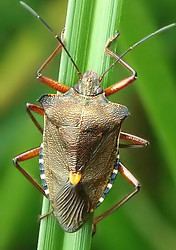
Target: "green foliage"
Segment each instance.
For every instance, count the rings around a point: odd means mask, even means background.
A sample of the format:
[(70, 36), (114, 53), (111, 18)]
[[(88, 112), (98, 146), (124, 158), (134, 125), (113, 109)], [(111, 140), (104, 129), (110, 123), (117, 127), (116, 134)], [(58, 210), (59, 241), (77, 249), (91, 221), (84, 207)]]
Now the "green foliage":
[[(127, 151), (121, 150), (121, 157), (124, 164), (142, 183), (141, 193), (117, 212), (99, 224), (96, 235), (93, 239), (92, 249), (141, 249), (145, 250), (152, 249), (164, 250), (173, 249), (176, 244), (175, 233), (175, 191), (176, 187), (175, 178), (176, 173), (175, 166), (175, 133), (176, 117), (175, 100), (176, 94), (174, 82), (175, 78), (176, 48), (175, 44), (176, 38), (176, 30), (173, 29), (156, 37), (142, 45), (124, 58), (135, 68), (138, 73), (139, 78), (134, 85), (123, 90), (117, 95), (113, 96), (112, 100), (128, 106), (132, 116), (124, 123), (124, 130), (147, 138), (151, 143), (148, 149)], [(0, 241), (0, 249), (6, 250), (15, 249), (36, 249), (39, 226), (37, 218), (40, 212), (42, 198), (34, 188), (12, 167), (11, 158), (18, 153), (39, 145), (41, 141), (41, 136), (25, 113), (25, 102), (34, 102), (43, 93), (53, 92), (46, 87), (36, 83), (34, 79), (36, 69), (55, 47), (55, 40), (29, 14), (22, 9), (17, 1), (0, 1), (1, 53), (0, 70), (1, 76), (0, 105), (0, 140), (1, 202), (0, 213), (1, 217), (0, 230), (1, 234)], [(122, 52), (130, 45), (137, 41), (147, 34), (174, 21), (176, 4), (174, 0), (168, 0), (167, 2), (138, 0), (129, 1), (124, 0), (120, 29), (121, 33), (119, 40), (113, 47)], [(55, 29), (60, 32), (64, 24), (66, 1), (33, 1), (27, 2), (41, 13)], [(102, 212), (127, 192), (128, 184), (118, 177), (113, 189), (102, 206), (98, 209), (97, 213)], [(91, 38), (90, 43), (94, 58), (87, 62), (85, 68), (81, 68), (82, 62), (77, 62), (81, 70), (94, 67), (100, 73), (102, 69), (94, 66), (94, 61), (98, 60), (93, 49), (94, 44), (99, 44), (99, 38), (98, 30)], [(129, 74), (118, 65), (110, 73), (105, 83), (111, 84)], [(36, 159), (23, 164), (37, 179), (38, 173), (38, 163)], [(57, 60), (46, 74), (53, 78), (57, 78)], [(103, 15), (102, 6), (97, 4), (99, 15)], [(62, 232), (58, 228), (61, 242), (57, 249), (62, 245)], [(81, 49), (85, 44), (80, 42)], [(105, 38), (110, 34), (104, 34)], [(102, 50), (102, 57), (105, 57)], [(73, 72), (71, 77), (75, 77)]]

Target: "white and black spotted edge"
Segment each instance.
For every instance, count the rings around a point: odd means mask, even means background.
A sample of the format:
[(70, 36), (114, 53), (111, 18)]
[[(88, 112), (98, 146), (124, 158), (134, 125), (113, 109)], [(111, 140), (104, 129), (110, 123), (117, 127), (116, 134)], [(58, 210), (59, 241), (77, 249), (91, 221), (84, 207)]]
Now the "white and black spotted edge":
[(44, 167), (43, 152), (43, 144), (41, 144), (40, 147), (39, 157), (39, 161), (40, 177), (41, 181), (43, 189), (44, 189), (46, 195), (48, 196), (49, 194), (48, 185), (47, 187), (45, 172)]
[(100, 197), (96, 206), (96, 208), (100, 206), (104, 200), (111, 189), (118, 173), (119, 161), (119, 155), (118, 153), (116, 161), (114, 165), (114, 168), (112, 172), (108, 183), (103, 192), (102, 196)]

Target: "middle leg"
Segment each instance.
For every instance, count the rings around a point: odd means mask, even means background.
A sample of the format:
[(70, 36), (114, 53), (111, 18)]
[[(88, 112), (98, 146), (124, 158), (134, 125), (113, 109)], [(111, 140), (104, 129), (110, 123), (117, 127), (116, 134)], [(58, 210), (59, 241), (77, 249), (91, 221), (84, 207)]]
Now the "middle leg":
[(25, 177), (34, 187), (38, 190), (47, 198), (47, 196), (44, 189), (43, 189), (41, 185), (39, 185), (37, 181), (23, 168), (21, 167), (19, 163), (33, 158), (39, 155), (40, 149), (42, 148), (38, 147), (33, 149), (32, 149), (23, 153), (19, 155), (14, 158), (13, 157), (13, 162), (15, 166)]
[(28, 113), (31, 119), (40, 132), (43, 133), (43, 129), (32, 113), (33, 112), (34, 112), (40, 115), (44, 116), (44, 109), (41, 107), (37, 105), (29, 103), (27, 103), (26, 106), (27, 113)]
[(120, 132), (120, 139), (126, 141), (130, 143), (128, 144), (124, 144), (120, 143), (119, 147), (122, 148), (131, 148), (144, 147), (150, 144), (149, 143), (147, 140), (146, 140), (137, 136), (123, 132)]

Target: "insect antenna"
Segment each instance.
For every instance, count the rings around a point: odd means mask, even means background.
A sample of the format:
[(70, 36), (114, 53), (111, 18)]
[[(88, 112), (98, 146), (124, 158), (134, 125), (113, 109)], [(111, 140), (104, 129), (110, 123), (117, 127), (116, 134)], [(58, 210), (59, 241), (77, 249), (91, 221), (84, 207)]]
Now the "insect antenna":
[(131, 46), (119, 56), (117, 60), (114, 61), (109, 67), (110, 68), (107, 68), (100, 78), (100, 81), (102, 81), (102, 80), (108, 71), (118, 62), (127, 54), (142, 43), (148, 40), (154, 36), (158, 34), (171, 28), (176, 26), (176, 23), (172, 23), (172, 24), (165, 26), (157, 30), (142, 38), (142, 39), (135, 43)]
[(27, 10), (35, 17), (40, 20), (41, 23), (46, 27), (48, 31), (50, 31), (60, 44), (61, 44), (65, 51), (68, 56), (73, 64), (79, 76), (81, 76), (82, 75), (78, 67), (74, 61), (72, 57), (65, 46), (61, 39), (54, 31), (44, 19), (35, 11), (28, 5), (25, 2), (21, 1), (20, 0), (20, 4)]

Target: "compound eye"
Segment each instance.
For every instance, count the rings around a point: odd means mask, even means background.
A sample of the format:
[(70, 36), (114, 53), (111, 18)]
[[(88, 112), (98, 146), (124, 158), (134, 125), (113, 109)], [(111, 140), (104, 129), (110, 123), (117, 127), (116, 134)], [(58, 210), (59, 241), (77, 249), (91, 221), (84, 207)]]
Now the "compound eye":
[(99, 86), (96, 90), (96, 95), (103, 93), (103, 89), (100, 87)]

